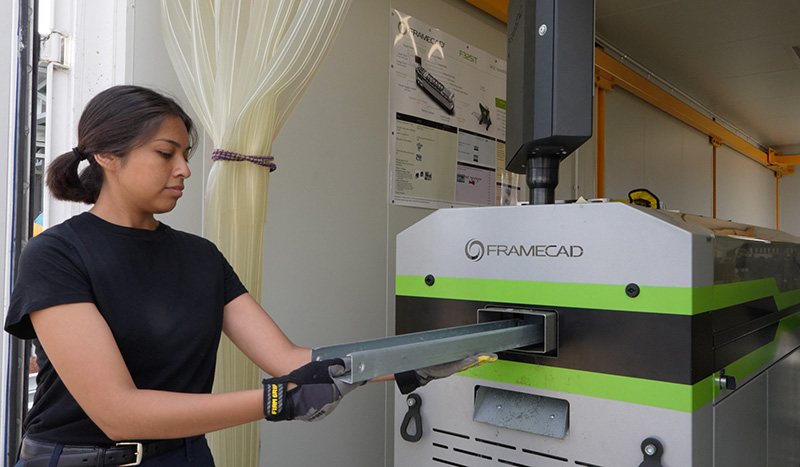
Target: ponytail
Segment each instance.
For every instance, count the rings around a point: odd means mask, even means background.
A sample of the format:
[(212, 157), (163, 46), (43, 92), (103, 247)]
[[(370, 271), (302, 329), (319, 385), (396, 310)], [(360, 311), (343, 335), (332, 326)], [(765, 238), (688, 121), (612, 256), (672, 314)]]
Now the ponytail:
[(81, 159), (78, 155), (83, 155), (76, 149), (61, 155), (51, 162), (47, 170), (46, 184), (52, 195), (57, 199), (65, 201), (74, 201), (89, 204), (95, 203), (99, 194), (103, 179), (102, 169), (94, 160), (93, 156), (88, 156), (89, 164), (79, 175), (78, 170)]

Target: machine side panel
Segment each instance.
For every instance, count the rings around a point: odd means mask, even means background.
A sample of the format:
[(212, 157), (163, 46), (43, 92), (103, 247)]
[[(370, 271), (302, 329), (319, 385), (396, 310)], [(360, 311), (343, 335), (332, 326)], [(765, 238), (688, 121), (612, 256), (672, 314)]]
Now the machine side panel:
[(797, 415), (800, 411), (800, 399), (796, 393), (800, 387), (800, 349), (793, 352), (774, 366), (768, 372), (768, 424), (767, 428), (768, 434), (769, 467), (776, 467), (794, 465), (800, 465), (800, 424), (797, 420)]
[(766, 465), (767, 459), (767, 413), (766, 409), (767, 391), (767, 377), (760, 377), (739, 388), (725, 400), (715, 406), (714, 411), (715, 442), (714, 447), (714, 466), (759, 466)]

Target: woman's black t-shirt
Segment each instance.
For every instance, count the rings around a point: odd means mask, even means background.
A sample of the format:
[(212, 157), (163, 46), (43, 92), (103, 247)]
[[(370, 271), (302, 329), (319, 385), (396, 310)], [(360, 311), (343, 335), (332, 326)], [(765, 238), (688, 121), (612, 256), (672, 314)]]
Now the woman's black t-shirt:
[[(28, 314), (61, 304), (93, 302), (108, 323), (137, 388), (192, 393), (209, 393), (212, 388), (217, 349), (222, 329), (223, 307), (230, 301), (247, 291), (225, 258), (213, 243), (201, 237), (174, 230), (163, 224), (153, 231), (124, 227), (109, 223), (89, 213), (83, 213), (45, 231), (32, 239), (22, 253), (5, 325), (6, 331), (22, 339), (36, 339)], [(67, 444), (114, 444), (88, 417), (68, 391), (46, 356), (39, 342), (34, 340), (39, 369), (34, 404), (24, 423), (24, 431), (33, 438)]]

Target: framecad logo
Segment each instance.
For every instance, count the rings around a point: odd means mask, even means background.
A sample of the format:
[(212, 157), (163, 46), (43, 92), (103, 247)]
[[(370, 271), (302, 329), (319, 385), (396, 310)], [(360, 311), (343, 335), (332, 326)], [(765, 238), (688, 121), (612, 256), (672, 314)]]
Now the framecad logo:
[(399, 34), (404, 36), (407, 35), (409, 31), (417, 38), (433, 45), (438, 45), (442, 48), (446, 47), (445, 46), (445, 42), (427, 34), (410, 26), (407, 21), (399, 21), (397, 26)]
[(538, 244), (522, 245), (490, 244), (485, 244), (477, 239), (473, 238), (468, 241), (465, 246), (465, 254), (469, 260), (477, 262), (486, 257), (492, 256), (501, 257), (546, 257), (555, 258), (560, 257), (577, 258), (583, 256), (584, 252), (584, 248), (579, 245)]
[(484, 255), (485, 249), (483, 243), (476, 239), (472, 239), (468, 241), (465, 247), (465, 253), (468, 258), (473, 261), (480, 261)]

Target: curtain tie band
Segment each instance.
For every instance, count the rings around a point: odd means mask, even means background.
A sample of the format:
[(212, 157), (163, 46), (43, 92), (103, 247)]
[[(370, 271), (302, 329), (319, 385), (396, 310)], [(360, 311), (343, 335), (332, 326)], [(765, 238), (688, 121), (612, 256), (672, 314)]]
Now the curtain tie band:
[(238, 161), (247, 161), (263, 167), (268, 167), (271, 173), (277, 169), (273, 156), (267, 156), (245, 155), (220, 149), (215, 149), (212, 153), (211, 159), (215, 161), (217, 160)]
[(87, 159), (87, 155), (82, 152), (76, 147), (75, 147), (71, 149), (74, 156), (78, 161), (82, 161), (86, 159)]

